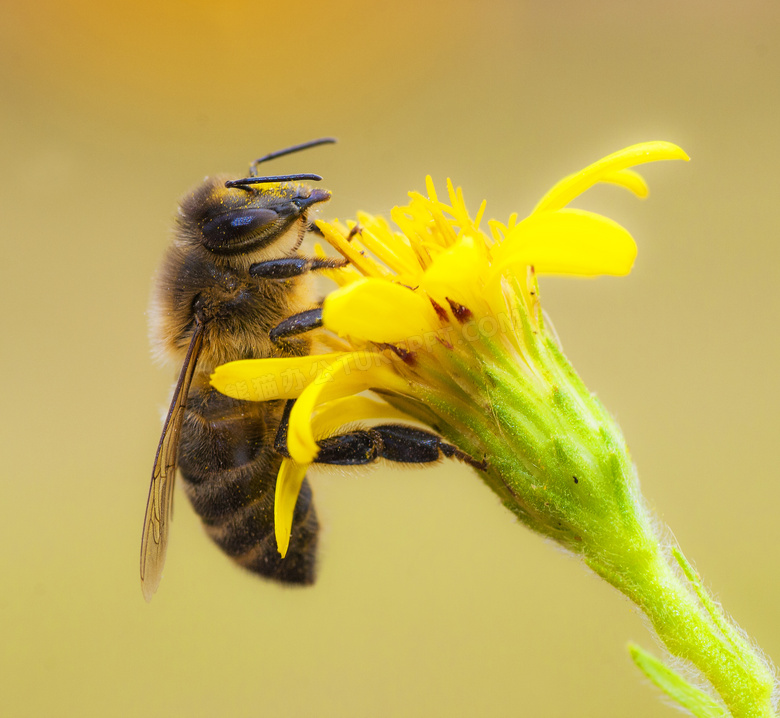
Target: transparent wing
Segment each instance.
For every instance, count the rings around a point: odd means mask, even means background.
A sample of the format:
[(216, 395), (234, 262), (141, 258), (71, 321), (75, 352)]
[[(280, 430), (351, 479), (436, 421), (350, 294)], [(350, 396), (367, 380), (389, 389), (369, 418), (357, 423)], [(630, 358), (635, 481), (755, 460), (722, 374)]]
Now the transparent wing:
[(140, 556), (140, 574), (143, 595), (148, 603), (159, 586), (166, 554), (177, 463), (178, 446), (187, 397), (203, 339), (203, 324), (197, 322), (174, 392), (170, 408), (167, 414), (155, 459), (147, 502)]

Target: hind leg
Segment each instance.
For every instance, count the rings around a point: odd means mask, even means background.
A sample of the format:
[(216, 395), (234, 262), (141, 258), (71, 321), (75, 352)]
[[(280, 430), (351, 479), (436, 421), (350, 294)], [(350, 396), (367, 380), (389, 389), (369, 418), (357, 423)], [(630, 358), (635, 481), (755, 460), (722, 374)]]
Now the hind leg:
[[(453, 445), (445, 442), (435, 434), (421, 429), (400, 424), (386, 424), (343, 433), (318, 441), (319, 453), (313, 462), (334, 465), (363, 465), (373, 463), (381, 458), (394, 462), (422, 464), (436, 462), (443, 457), (453, 457), (480, 470), (487, 469), (487, 463), (484, 459), (479, 462)], [(287, 446), (287, 433), (290, 412), (295, 400), (288, 400), (275, 440), (275, 449), (283, 455), (289, 457)]]

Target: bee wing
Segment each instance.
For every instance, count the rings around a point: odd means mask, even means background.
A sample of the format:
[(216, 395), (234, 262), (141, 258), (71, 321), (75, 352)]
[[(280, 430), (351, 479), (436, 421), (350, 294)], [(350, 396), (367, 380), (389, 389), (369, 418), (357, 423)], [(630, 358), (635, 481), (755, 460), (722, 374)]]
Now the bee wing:
[(172, 513), (173, 490), (175, 481), (179, 440), (186, 404), (186, 400), (203, 340), (203, 324), (196, 322), (195, 330), (191, 339), (180, 375), (175, 388), (156, 454), (147, 502), (140, 556), (140, 573), (143, 595), (148, 603), (160, 584), (167, 547), (169, 524)]

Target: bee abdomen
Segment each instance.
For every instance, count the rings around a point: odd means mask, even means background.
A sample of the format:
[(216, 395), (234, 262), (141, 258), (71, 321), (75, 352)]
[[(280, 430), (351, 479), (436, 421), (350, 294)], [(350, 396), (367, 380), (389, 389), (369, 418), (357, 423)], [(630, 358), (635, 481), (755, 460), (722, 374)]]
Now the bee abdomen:
[(281, 405), (237, 401), (207, 390), (190, 393), (187, 412), (183, 423), (179, 451), (179, 464), (187, 493), (194, 508), (203, 520), (207, 533), (225, 553), (250, 571), (287, 583), (310, 584), (314, 581), (318, 524), (309, 483), (305, 480), (296, 505), (289, 551), (283, 560), (277, 550), (274, 532), (274, 499), (276, 479), (281, 459), (271, 446), (281, 412)]
[(318, 522), (312, 499), (312, 493), (308, 482), (304, 480), (293, 517), (293, 529), (287, 555), (283, 559), (278, 552), (273, 527), (273, 495), (269, 506), (263, 501), (252, 504), (220, 525), (207, 525), (206, 529), (210, 536), (224, 551), (241, 565), (255, 573), (287, 583), (310, 584), (314, 582), (316, 551), (318, 531)]

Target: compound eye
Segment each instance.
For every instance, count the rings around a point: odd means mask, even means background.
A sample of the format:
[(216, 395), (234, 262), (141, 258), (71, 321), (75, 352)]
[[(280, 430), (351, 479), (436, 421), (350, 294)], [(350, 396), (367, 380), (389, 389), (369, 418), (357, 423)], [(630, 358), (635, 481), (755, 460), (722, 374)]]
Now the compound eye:
[(240, 251), (248, 243), (254, 243), (256, 236), (263, 234), (263, 229), (272, 225), (278, 220), (279, 216), (275, 211), (268, 209), (249, 209), (232, 210), (206, 221), (201, 228), (205, 246), (212, 251), (219, 252), (228, 252)]

